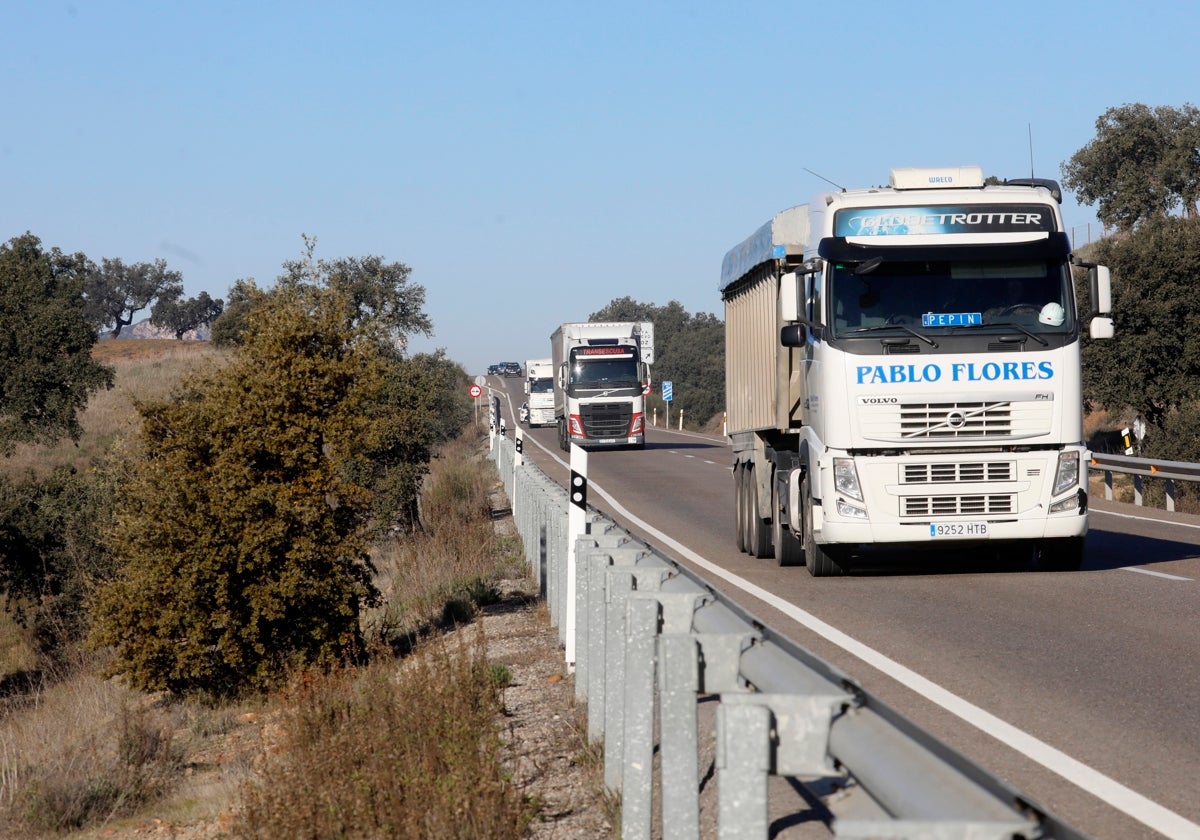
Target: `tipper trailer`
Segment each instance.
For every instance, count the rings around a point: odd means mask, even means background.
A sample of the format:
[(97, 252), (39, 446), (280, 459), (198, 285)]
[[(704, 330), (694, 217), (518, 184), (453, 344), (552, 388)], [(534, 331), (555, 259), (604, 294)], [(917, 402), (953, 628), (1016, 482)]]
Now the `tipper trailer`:
[[(1109, 271), (1074, 259), (1060, 216), (1061, 190), (1052, 180), (1028, 178), (986, 185), (978, 167), (893, 170), (888, 187), (824, 192), (805, 205), (782, 211), (724, 256), (720, 286), (725, 305), (727, 420), (736, 490), (735, 539), (740, 550), (787, 565), (806, 564), (812, 576), (840, 575), (855, 559), (886, 549), (959, 548), (962, 557), (982, 547), (1027, 556), (1043, 568), (1072, 569), (1081, 565), (1087, 528), (1087, 461), (1083, 440), (1080, 353), (1081, 320), (1095, 340), (1112, 337)], [(1088, 268), (1090, 313), (1078, 313), (1071, 265)]]
[(653, 324), (649, 322), (577, 322), (561, 324), (551, 336), (554, 377), (554, 411), (560, 446), (566, 452), (572, 442), (586, 449), (624, 447), (645, 448), (645, 399), (650, 387), (650, 368), (654, 360)]

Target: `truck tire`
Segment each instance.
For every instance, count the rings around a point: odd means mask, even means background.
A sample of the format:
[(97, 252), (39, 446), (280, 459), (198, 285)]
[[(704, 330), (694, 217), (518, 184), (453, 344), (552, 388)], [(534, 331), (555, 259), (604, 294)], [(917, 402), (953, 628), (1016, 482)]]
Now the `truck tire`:
[(1069, 537), (1043, 540), (1038, 549), (1036, 567), (1042, 571), (1052, 571), (1056, 572), (1077, 571), (1082, 567), (1085, 555), (1085, 537)]
[(739, 552), (746, 552), (745, 533), (745, 501), (743, 471), (742, 467), (738, 466), (733, 470), (735, 486), (735, 521), (736, 545)]
[(783, 523), (785, 518), (781, 503), (779, 481), (773, 478), (772, 485), (772, 538), (776, 562), (781, 567), (804, 565), (805, 559), (803, 547), (799, 539)]
[(764, 524), (761, 514), (754, 468), (752, 466), (747, 469), (744, 481), (747, 502), (746, 507), (746, 514), (747, 528), (745, 538), (748, 553), (753, 557), (760, 558), (771, 556), (773, 552), (770, 543), (770, 531)]
[(811, 525), (813, 521), (812, 510), (813, 504), (809, 477), (805, 476), (801, 483), (804, 529), (803, 539), (805, 564), (812, 577), (840, 576), (845, 573), (844, 557), (839, 549), (816, 543)]
[(567, 441), (566, 428), (565, 422), (561, 419), (557, 422), (558, 438), (558, 443), (561, 450), (565, 452), (569, 451), (569, 445)]

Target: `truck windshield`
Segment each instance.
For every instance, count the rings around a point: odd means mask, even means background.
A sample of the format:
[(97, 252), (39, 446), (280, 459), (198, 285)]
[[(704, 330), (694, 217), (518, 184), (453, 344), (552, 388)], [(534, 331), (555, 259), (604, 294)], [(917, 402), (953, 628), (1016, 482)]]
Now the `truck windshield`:
[(1070, 332), (1074, 327), (1073, 303), (1068, 266), (1058, 261), (883, 261), (861, 263), (833, 263), (830, 290), (831, 321), (835, 335), (844, 337), (865, 332), (877, 333), (891, 326), (918, 330), (927, 335), (955, 328), (1006, 328), (1034, 334)]
[(633, 386), (639, 384), (637, 361), (631, 357), (617, 359), (613, 358), (601, 358), (575, 359), (571, 368), (571, 384), (583, 387)]
[(550, 378), (538, 378), (530, 381), (530, 393), (552, 393), (553, 389), (553, 380)]

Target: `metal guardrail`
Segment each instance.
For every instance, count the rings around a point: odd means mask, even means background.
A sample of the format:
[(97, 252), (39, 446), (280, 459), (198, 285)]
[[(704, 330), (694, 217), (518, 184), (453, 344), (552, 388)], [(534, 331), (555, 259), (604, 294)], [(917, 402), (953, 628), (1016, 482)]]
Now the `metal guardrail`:
[(1092, 453), (1090, 469), (1104, 473), (1106, 500), (1113, 500), (1113, 477), (1114, 473), (1134, 476), (1134, 500), (1137, 505), (1143, 505), (1143, 479), (1147, 477), (1164, 480), (1166, 510), (1175, 512), (1175, 480), (1200, 481), (1200, 464), (1184, 462), (1160, 460), (1104, 453)]
[[(516, 459), (514, 441), (497, 436), (493, 452), (531, 568), (564, 644), (568, 624), (574, 624), (575, 698), (586, 705), (589, 740), (603, 743), (605, 786), (621, 798), (621, 836), (627, 840), (650, 838), (656, 823), (668, 838), (701, 837), (700, 740), (715, 748), (717, 838), (721, 840), (762, 840), (770, 835), (768, 776), (785, 776), (806, 787), (814, 801), (833, 788), (839, 792), (826, 803), (837, 838), (934, 838), (940, 840), (1079, 838), (1085, 836), (895, 712), (857, 682), (767, 626), (688, 569), (644, 543), (592, 508), (586, 512), (586, 532), (568, 546), (569, 494), (531, 462)], [(704, 732), (698, 710), (702, 698), (717, 698), (715, 725)], [(573, 623), (564, 620), (573, 605)]]

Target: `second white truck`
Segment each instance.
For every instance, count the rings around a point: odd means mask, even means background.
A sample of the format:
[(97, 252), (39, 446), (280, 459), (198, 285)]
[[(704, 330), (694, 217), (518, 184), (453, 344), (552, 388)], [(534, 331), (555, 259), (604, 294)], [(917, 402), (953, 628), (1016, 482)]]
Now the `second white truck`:
[(553, 382), (553, 364), (550, 358), (530, 359), (526, 361), (526, 374), (525, 391), (527, 398), (528, 417), (527, 422), (530, 427), (550, 426), (555, 424)]
[(551, 336), (552, 360), (554, 371), (554, 412), (560, 448), (566, 451), (574, 443), (586, 449), (628, 447), (645, 448), (645, 399), (650, 387), (650, 368), (654, 359), (654, 338), (652, 322), (577, 322), (561, 324)]
[[(813, 576), (834, 575), (884, 549), (932, 550), (951, 546), (965, 563), (991, 549), (1029, 558), (1042, 569), (1075, 569), (1082, 564), (1087, 523), (1087, 450), (1083, 443), (1080, 336), (1112, 337), (1109, 270), (1075, 260), (1060, 214), (1061, 190), (1053, 181), (1029, 178), (986, 185), (979, 167), (893, 170), (889, 186), (821, 193), (808, 204), (784, 210), (724, 256), (720, 287), (725, 306), (727, 413), (735, 479), (737, 547), (755, 556), (774, 556), (780, 565), (806, 564)], [(1088, 310), (1078, 308), (1071, 264), (1089, 268)]]

